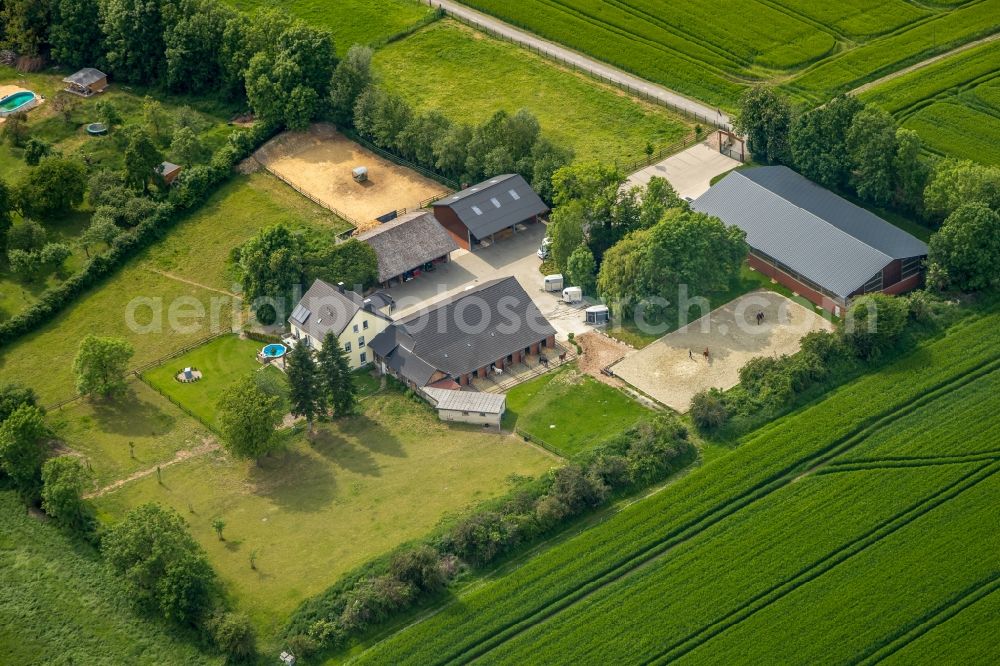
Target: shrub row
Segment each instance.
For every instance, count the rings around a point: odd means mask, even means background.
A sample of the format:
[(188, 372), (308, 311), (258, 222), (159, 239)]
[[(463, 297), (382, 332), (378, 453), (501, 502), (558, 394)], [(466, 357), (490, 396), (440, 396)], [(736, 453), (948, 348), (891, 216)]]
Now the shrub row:
[(159, 239), (186, 213), (201, 203), (230, 176), (235, 165), (248, 156), (274, 133), (275, 129), (255, 124), (252, 128), (236, 130), (231, 134), (227, 143), (214, 154), (210, 164), (194, 166), (185, 171), (163, 205), (150, 208), (151, 214), (136, 226), (121, 233), (113, 240), (107, 251), (91, 257), (80, 271), (61, 283), (46, 290), (35, 304), (0, 324), (0, 345), (5, 345), (47, 323), (89, 288), (113, 273), (128, 260)]
[(550, 533), (572, 519), (606, 503), (613, 496), (654, 483), (694, 461), (697, 449), (689, 442), (687, 430), (674, 417), (665, 415), (640, 423), (573, 462), (536, 481), (526, 482), (505, 496), (479, 505), (471, 512), (446, 524), (435, 534), (418, 543), (406, 545), (351, 572), (323, 594), (304, 603), (293, 616), (285, 633), (291, 648), (298, 655), (319, 649), (334, 649), (436, 594), (463, 568), (483, 568)]

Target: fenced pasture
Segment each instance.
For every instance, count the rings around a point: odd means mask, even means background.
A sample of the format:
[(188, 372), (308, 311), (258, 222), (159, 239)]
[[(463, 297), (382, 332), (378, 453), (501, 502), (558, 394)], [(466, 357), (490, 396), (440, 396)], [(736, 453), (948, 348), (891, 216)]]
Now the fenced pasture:
[[(269, 171), (312, 200), (330, 209), (362, 230), (377, 224), (376, 218), (392, 211), (419, 208), (429, 200), (448, 193), (447, 187), (375, 153), (340, 134), (330, 124), (318, 123), (305, 132), (286, 132), (269, 141), (255, 153), (255, 158)], [(354, 167), (366, 167), (368, 171), (367, 182), (355, 182), (352, 173)]]
[[(964, 614), (997, 588), (1000, 560), (994, 513), (1000, 497), (1000, 460), (995, 429), (982, 427), (998, 407), (990, 396), (1000, 390), (1000, 315), (991, 314), (964, 322), (900, 360), (835, 391), (821, 401), (750, 433), (736, 450), (600, 524), (547, 551), (508, 574), (464, 594), (444, 608), (367, 650), (358, 663), (440, 664), (481, 659), (498, 664), (534, 662), (684, 663), (784, 660), (863, 662), (892, 656), (923, 635), (924, 650), (939, 652), (950, 625)], [(954, 413), (959, 420), (946, 430), (927, 427), (950, 419)]]

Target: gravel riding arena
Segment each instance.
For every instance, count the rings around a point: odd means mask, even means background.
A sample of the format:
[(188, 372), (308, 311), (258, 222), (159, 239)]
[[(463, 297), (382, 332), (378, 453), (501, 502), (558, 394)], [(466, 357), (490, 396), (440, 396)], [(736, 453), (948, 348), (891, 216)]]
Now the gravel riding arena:
[[(313, 126), (306, 132), (286, 132), (269, 141), (254, 154), (257, 161), (267, 169), (306, 195), (338, 213), (362, 229), (376, 225), (375, 218), (392, 211), (408, 208), (414, 209), (430, 198), (450, 192), (445, 186), (377, 155), (338, 133), (332, 125), (320, 123)], [(367, 167), (368, 181), (360, 183), (355, 181), (351, 171), (356, 167)]]
[[(612, 368), (616, 375), (660, 402), (679, 412), (687, 412), (694, 393), (713, 387), (727, 389), (738, 384), (738, 370), (753, 357), (792, 354), (798, 350), (802, 336), (814, 330), (832, 330), (832, 324), (813, 310), (771, 291), (756, 291), (738, 298), (628, 356)], [(757, 313), (763, 313), (763, 320), (757, 324)]]

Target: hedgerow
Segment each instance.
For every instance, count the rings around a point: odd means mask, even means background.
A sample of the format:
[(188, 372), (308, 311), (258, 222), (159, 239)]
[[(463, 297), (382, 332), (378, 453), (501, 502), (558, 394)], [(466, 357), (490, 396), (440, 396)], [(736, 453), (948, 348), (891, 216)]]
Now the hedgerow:
[(966, 379), (1000, 365), (1000, 316), (989, 315), (952, 328), (946, 338), (930, 343), (881, 372), (864, 377), (791, 419), (778, 420), (745, 440), (738, 451), (717, 460), (703, 473), (686, 477), (671, 489), (630, 507), (604, 523), (526, 563), (514, 573), (462, 596), (462, 603), (449, 606), (424, 621), (375, 646), (361, 657), (362, 663), (439, 663), (456, 659), (469, 659), (567, 604), (738, 510), (753, 498), (764, 496), (788, 475), (816, 464), (836, 451), (858, 441), (868, 431), (882, 427)]

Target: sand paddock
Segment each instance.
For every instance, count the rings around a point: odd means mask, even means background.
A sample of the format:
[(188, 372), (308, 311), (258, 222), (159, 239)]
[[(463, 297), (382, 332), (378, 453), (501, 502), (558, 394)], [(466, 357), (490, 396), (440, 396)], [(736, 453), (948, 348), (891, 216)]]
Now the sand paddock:
[[(798, 350), (801, 337), (813, 330), (832, 329), (832, 324), (812, 310), (771, 291), (756, 291), (736, 299), (694, 322), (669, 334), (624, 359), (613, 367), (615, 374), (660, 402), (679, 412), (687, 412), (694, 393), (713, 387), (727, 389), (738, 384), (738, 370), (752, 357), (791, 354)], [(758, 327), (755, 314), (762, 311), (765, 315), (764, 322)], [(710, 351), (707, 358), (702, 354), (706, 348)]]
[[(391, 211), (407, 208), (416, 208), (421, 201), (449, 192), (446, 187), (411, 170), (378, 156), (340, 134), (331, 125), (319, 123), (306, 132), (286, 132), (269, 141), (255, 153), (255, 158), (264, 166), (310, 196), (338, 212), (362, 229), (375, 224), (375, 218)], [(358, 183), (353, 180), (352, 169), (359, 166), (368, 167), (368, 182)]]

